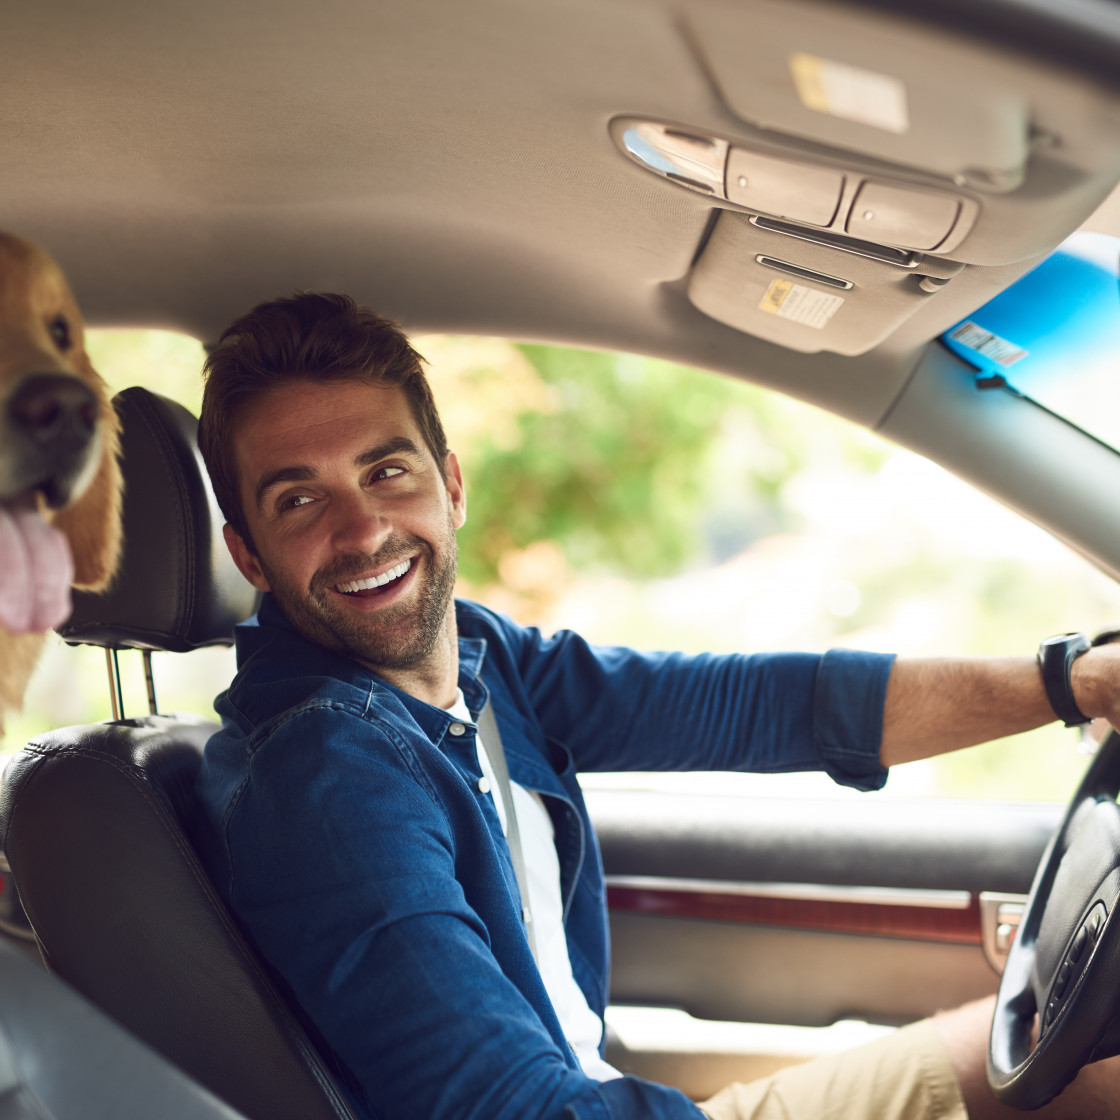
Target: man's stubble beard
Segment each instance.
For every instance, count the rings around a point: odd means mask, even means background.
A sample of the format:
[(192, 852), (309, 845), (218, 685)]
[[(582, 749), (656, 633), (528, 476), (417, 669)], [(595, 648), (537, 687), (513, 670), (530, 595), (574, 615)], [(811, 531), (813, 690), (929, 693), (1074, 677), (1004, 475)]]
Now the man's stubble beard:
[[(342, 557), (315, 573), (309, 589), (296, 589), (258, 557), (258, 561), (280, 608), (296, 630), (313, 643), (350, 658), (371, 669), (412, 669), (427, 660), (446, 631), (448, 608), (453, 596), (457, 569), (457, 542), (454, 526), (449, 517), (447, 535), (439, 543), (442, 560), (430, 543), (412, 535), (393, 536), (372, 556)], [(368, 615), (351, 614), (331, 599), (333, 586), (374, 569), (383, 570), (418, 552), (422, 569), (411, 578), (425, 581), (411, 591), (418, 596), (410, 603), (397, 603)]]

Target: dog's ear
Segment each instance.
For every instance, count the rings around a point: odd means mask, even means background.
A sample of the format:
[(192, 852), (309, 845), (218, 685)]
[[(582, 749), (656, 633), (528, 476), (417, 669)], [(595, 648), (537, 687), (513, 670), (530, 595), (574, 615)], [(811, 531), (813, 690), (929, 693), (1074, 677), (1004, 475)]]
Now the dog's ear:
[(72, 357), (98, 396), (101, 407), (102, 447), (99, 468), (89, 487), (79, 500), (56, 516), (53, 523), (68, 539), (75, 565), (74, 586), (84, 590), (103, 591), (116, 572), (122, 544), (121, 513), (123, 483), (119, 461), (120, 445), (119, 420), (109, 398), (105, 383), (92, 367), (84, 351)]

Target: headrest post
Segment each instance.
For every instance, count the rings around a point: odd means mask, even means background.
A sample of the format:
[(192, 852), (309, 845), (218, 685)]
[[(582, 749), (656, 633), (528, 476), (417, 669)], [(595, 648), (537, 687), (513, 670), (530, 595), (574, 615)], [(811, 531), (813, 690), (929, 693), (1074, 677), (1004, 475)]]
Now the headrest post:
[(154, 684), (154, 678), (152, 670), (152, 651), (148, 649), (144, 649), (142, 653), (145, 681), (147, 691), (150, 715), (158, 715)]
[(121, 685), (118, 658), (116, 648), (106, 647), (106, 658), (110, 689), (110, 695), (113, 719), (120, 721), (123, 717), (123, 697)]

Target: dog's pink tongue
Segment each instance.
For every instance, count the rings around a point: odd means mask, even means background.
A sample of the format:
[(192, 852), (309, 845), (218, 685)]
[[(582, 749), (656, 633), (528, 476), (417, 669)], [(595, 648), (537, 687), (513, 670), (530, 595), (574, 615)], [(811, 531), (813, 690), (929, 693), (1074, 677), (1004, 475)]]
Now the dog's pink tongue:
[(62, 533), (47, 524), (39, 514), (31, 511), (9, 511), (0, 506), (0, 621), (12, 634), (45, 631), (62, 622), (71, 611), (70, 585), (73, 577), (73, 563), (68, 544)]

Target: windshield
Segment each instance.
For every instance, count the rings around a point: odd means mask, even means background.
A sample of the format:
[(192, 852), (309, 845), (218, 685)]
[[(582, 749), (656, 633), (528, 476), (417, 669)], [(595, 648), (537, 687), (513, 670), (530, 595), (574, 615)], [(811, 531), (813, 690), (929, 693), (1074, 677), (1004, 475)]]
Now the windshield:
[(1007, 388), (1041, 405), (1113, 447), (1120, 447), (1120, 237), (1084, 232), (1073, 235), (1055, 252), (1022, 279), (947, 332), (942, 339), (947, 346), (977, 368), (979, 388)]

